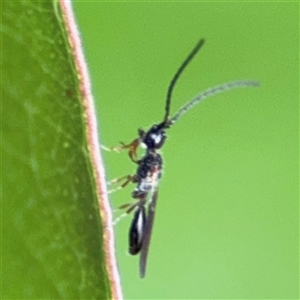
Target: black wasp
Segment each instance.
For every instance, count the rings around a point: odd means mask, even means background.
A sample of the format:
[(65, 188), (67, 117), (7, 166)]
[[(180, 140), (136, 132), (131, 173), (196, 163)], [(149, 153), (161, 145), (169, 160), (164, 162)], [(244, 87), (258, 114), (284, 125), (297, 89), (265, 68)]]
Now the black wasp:
[[(132, 203), (123, 205), (120, 208), (126, 209), (125, 214), (135, 211), (129, 232), (129, 254), (134, 255), (140, 253), (140, 275), (141, 279), (145, 276), (147, 259), (152, 230), (154, 222), (156, 204), (158, 196), (158, 185), (162, 174), (163, 160), (161, 155), (158, 150), (164, 145), (166, 138), (166, 130), (170, 128), (180, 117), (197, 104), (203, 100), (218, 93), (241, 87), (254, 87), (260, 84), (256, 81), (244, 80), (225, 83), (206, 90), (187, 103), (170, 119), (170, 109), (172, 94), (175, 84), (186, 67), (200, 50), (204, 44), (204, 39), (201, 39), (194, 48), (182, 64), (172, 79), (169, 86), (166, 99), (165, 112), (163, 120), (159, 123), (154, 125), (147, 131), (140, 129), (138, 131), (138, 138), (134, 139), (130, 144), (121, 143), (121, 146), (109, 150), (120, 151), (124, 149), (128, 149), (131, 160), (137, 164), (137, 169), (135, 174), (116, 179), (114, 183), (124, 180), (126, 181), (118, 188), (122, 188), (130, 182), (136, 183), (136, 187), (132, 193), (132, 196), (136, 201)], [(142, 146), (145, 150), (144, 156), (140, 159), (137, 158), (137, 146)]]

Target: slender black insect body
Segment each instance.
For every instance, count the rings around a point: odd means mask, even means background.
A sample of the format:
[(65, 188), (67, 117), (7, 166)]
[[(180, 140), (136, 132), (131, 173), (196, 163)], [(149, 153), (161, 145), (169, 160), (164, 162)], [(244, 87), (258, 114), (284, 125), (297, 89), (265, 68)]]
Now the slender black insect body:
[[(129, 232), (129, 253), (136, 256), (141, 250), (140, 263), (140, 275), (142, 279), (145, 276), (146, 264), (151, 235), (154, 218), (156, 200), (158, 191), (158, 186), (161, 175), (163, 163), (161, 155), (157, 152), (155, 148), (147, 148), (146, 153), (138, 162), (138, 168), (133, 180), (138, 184), (132, 193), (132, 197), (138, 200), (137, 207)], [(153, 135), (157, 143), (162, 145), (163, 138), (159, 135)], [(145, 215), (145, 206), (149, 201), (147, 217)]]
[[(135, 209), (134, 215), (129, 232), (129, 253), (133, 255), (140, 254), (140, 276), (145, 277), (147, 260), (152, 230), (154, 221), (156, 204), (158, 196), (158, 185), (161, 177), (163, 165), (163, 161), (159, 151), (162, 147), (166, 139), (166, 130), (170, 128), (179, 118), (194, 106), (205, 99), (218, 93), (240, 87), (254, 87), (260, 84), (256, 81), (245, 80), (226, 83), (206, 90), (187, 103), (170, 119), (170, 110), (172, 94), (177, 81), (186, 67), (200, 50), (204, 44), (204, 40), (202, 38), (194, 48), (182, 64), (174, 76), (169, 86), (167, 94), (164, 119), (159, 123), (154, 125), (147, 131), (140, 129), (138, 131), (139, 137), (127, 145), (123, 143), (120, 147), (112, 148), (117, 151), (125, 149), (129, 149), (129, 155), (133, 162), (138, 164), (137, 170), (134, 175), (126, 177), (126, 182), (121, 186), (123, 187), (131, 181), (137, 185), (132, 193), (132, 197), (137, 201), (135, 203), (124, 206), (129, 207), (125, 213), (129, 213)], [(136, 149), (140, 145), (145, 148), (145, 154), (141, 159), (137, 159)]]

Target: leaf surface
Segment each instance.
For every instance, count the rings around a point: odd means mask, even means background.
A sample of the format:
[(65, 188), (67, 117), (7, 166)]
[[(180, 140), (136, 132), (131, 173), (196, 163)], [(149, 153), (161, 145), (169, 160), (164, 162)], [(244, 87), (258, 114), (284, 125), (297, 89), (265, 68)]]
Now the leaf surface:
[(108, 276), (104, 260), (103, 237), (94, 176), (88, 150), (83, 103), (73, 55), (69, 43), (59, 3), (55, 1), (8, 1), (2, 3), (2, 132), (3, 173), (2, 177), (3, 199), (2, 210), (3, 222), (2, 248), (3, 298), (41, 298), (106, 299), (111, 298)]

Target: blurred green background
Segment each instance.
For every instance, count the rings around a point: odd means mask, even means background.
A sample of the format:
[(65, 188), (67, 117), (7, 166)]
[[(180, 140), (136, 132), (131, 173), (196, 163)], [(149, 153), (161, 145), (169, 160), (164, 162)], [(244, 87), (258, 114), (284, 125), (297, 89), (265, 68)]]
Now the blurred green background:
[[(205, 46), (186, 71), (176, 87), (172, 104), (172, 113), (204, 89), (224, 82), (239, 79), (256, 79), (261, 81), (262, 87), (235, 90), (216, 96), (201, 104), (184, 116), (168, 133), (168, 140), (164, 148), (165, 170), (162, 179), (146, 279), (141, 280), (138, 275), (138, 258), (127, 255), (128, 228), (132, 217), (126, 218), (116, 226), (117, 253), (125, 299), (297, 299), (299, 289), (298, 166), (299, 32), (299, 4), (290, 2), (206, 2), (87, 2), (74, 1), (74, 7), (90, 72), (99, 121), (101, 143), (110, 146), (117, 145), (119, 141), (128, 142), (135, 138), (139, 127), (147, 128), (152, 124), (162, 120), (166, 93), (170, 80), (182, 61), (201, 37), (206, 39)], [(125, 153), (103, 153), (108, 179), (133, 173), (136, 169)], [(133, 184), (110, 197), (113, 207), (129, 202)]]

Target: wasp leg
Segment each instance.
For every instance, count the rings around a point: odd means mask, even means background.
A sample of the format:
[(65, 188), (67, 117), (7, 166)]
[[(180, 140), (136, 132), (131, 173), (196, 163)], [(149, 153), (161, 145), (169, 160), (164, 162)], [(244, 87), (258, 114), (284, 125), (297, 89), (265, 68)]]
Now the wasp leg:
[(126, 209), (126, 211), (117, 218), (115, 220), (113, 223), (113, 225), (115, 225), (122, 219), (132, 212), (137, 206), (144, 206), (146, 201), (146, 194), (144, 193), (142, 194), (140, 194), (139, 197), (136, 197), (137, 201), (133, 203), (127, 203), (122, 205), (117, 208), (122, 209)]
[(121, 205), (115, 209), (113, 209), (113, 212), (119, 212), (121, 210), (127, 209), (127, 208), (132, 206), (132, 203), (126, 203), (122, 205)]
[(120, 210), (121, 209), (125, 209), (132, 206), (132, 203), (126, 203), (124, 204), (119, 206), (118, 209)]
[(130, 158), (133, 162), (138, 163), (137, 154), (136, 152), (138, 147), (140, 143), (140, 139), (138, 138), (134, 140), (129, 144), (126, 144), (122, 142), (120, 142), (120, 146), (112, 147), (107, 147), (103, 145), (101, 145), (101, 147), (103, 150), (110, 151), (114, 151), (118, 153), (125, 149), (129, 149), (128, 152), (128, 154)]
[(126, 211), (113, 221), (113, 225), (115, 225), (121, 220), (129, 214), (139, 203), (140, 202), (136, 202), (134, 203), (130, 203), (124, 204), (119, 207), (120, 209), (129, 207)]
[(108, 191), (108, 194), (112, 193), (121, 189), (128, 185), (131, 182), (135, 183), (136, 181), (136, 176), (134, 175), (128, 175), (118, 178), (116, 178), (107, 183), (109, 185), (115, 184), (120, 182), (125, 181), (122, 184), (117, 187), (113, 189)]

